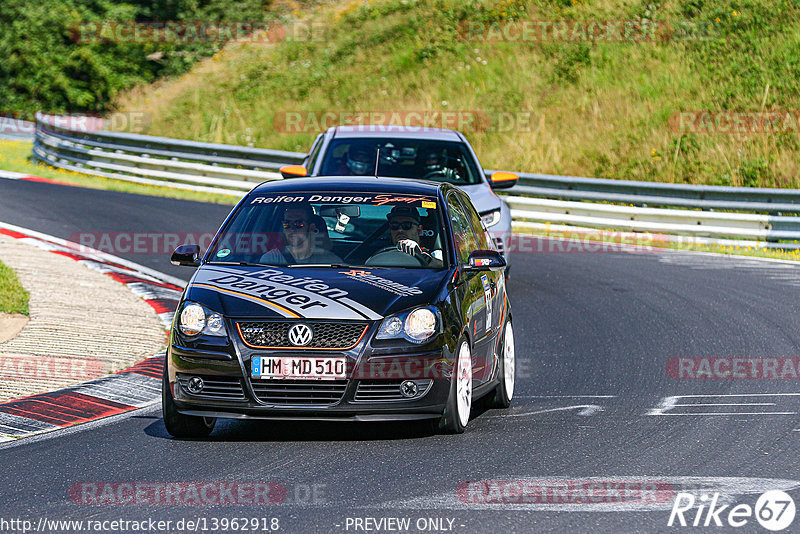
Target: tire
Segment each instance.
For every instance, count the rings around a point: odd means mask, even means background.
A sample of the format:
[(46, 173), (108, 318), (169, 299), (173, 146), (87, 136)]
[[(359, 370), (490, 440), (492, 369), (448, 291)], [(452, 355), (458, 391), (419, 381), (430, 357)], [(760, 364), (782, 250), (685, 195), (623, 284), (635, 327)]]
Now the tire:
[(471, 352), (468, 341), (463, 338), (460, 342), (453, 374), (450, 385), (450, 392), (444, 413), (438, 423), (436, 430), (446, 434), (459, 434), (464, 432), (468, 423), (473, 400), (472, 395), (472, 365)]
[(497, 408), (504, 409), (509, 407), (514, 394), (516, 373), (516, 362), (513, 330), (510, 318), (506, 323), (503, 338), (502, 354), (498, 371), (498, 375), (500, 382), (496, 388), (491, 403), (491, 408)]
[(216, 418), (184, 415), (178, 412), (170, 391), (168, 378), (166, 370), (162, 379), (162, 412), (165, 425), (168, 433), (173, 436), (179, 438), (203, 438), (208, 436), (212, 431), (216, 422)]

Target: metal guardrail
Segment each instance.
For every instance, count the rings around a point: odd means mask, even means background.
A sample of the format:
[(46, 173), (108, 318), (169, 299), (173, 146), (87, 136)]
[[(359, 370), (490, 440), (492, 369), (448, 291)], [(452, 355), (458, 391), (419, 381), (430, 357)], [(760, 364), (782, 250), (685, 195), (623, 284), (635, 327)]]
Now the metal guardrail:
[(800, 213), (800, 190), (792, 189), (757, 188), (681, 184), (590, 178), (529, 173), (518, 173), (520, 177), (518, 184), (514, 189), (515, 193), (543, 197), (586, 201), (586, 200), (650, 206), (668, 206), (715, 210), (757, 211), (779, 214), (784, 212), (793, 213)]
[[(503, 197), (512, 209), (513, 219), (523, 221), (544, 221), (585, 227), (725, 238), (741, 238), (770, 241), (800, 240), (800, 216), (784, 216), (783, 213), (800, 213), (800, 190), (707, 186), (617, 180), (525, 173), (519, 173), (519, 183)], [(57, 125), (46, 116), (37, 113), (33, 153), (35, 158), (53, 166), (75, 171), (134, 182), (203, 191), (240, 195), (262, 181), (282, 178), (277, 171), (283, 165), (301, 163), (307, 154), (106, 131), (81, 131)], [(714, 210), (730, 210), (722, 213)]]
[(154, 185), (166, 185), (186, 189), (233, 194), (242, 194), (258, 183), (282, 178), (277, 170), (288, 163), (301, 163), (306, 154), (220, 144), (202, 143), (184, 140), (100, 130), (82, 131), (54, 124), (46, 115), (37, 114), (33, 153), (35, 158), (45, 163), (59, 168), (123, 180)]

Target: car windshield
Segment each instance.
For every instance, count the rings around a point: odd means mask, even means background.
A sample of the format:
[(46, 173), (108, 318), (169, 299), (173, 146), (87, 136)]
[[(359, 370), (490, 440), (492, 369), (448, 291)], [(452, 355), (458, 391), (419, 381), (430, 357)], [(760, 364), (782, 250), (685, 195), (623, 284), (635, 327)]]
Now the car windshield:
[(446, 262), (446, 239), (442, 231), (440, 208), (435, 197), (414, 194), (333, 192), (317, 193), (253, 193), (232, 217), (217, 240), (208, 257), (209, 263), (339, 267), (442, 268)]
[(369, 139), (359, 138), (334, 139), (326, 150), (319, 174), (325, 176), (356, 175), (374, 175), (376, 157), (380, 148), (380, 161), (377, 173), (382, 176), (422, 179), (464, 185), (478, 184), (483, 181), (476, 164), (463, 143), (414, 139), (376, 138)]

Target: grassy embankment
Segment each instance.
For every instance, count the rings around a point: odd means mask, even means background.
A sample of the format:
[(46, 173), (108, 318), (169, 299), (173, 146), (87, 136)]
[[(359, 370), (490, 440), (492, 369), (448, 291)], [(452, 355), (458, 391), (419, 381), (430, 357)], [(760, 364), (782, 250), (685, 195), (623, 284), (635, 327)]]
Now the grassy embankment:
[(0, 261), (0, 313), (17, 314), (29, 315), (28, 300), (29, 302), (29, 293), (22, 286), (13, 270)]

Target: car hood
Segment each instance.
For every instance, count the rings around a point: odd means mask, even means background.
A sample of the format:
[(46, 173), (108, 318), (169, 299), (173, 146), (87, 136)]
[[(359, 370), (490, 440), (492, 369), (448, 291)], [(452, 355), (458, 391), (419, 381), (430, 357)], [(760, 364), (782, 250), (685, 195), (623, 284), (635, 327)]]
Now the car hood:
[(350, 320), (375, 320), (408, 308), (432, 302), (447, 274), (447, 270), (411, 269), (361, 269), (301, 268), (203, 265), (196, 273), (189, 285), (186, 298), (204, 305), (228, 317), (243, 318), (294, 318)]
[(494, 193), (488, 185), (483, 184), (465, 185), (459, 185), (458, 187), (467, 193), (476, 209), (480, 213), (484, 213), (495, 210), (500, 209), (501, 205), (501, 201)]

